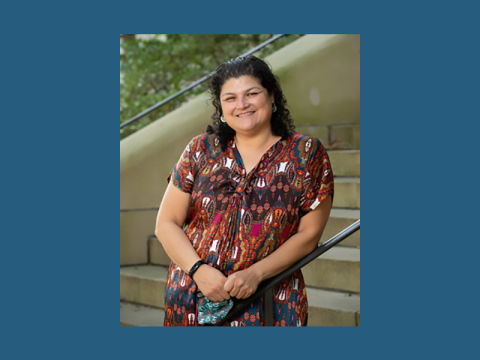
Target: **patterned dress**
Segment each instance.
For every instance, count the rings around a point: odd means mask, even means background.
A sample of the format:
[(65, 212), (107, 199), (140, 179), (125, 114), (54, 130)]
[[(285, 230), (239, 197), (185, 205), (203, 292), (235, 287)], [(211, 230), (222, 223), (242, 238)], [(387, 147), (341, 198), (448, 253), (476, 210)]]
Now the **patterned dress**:
[[(328, 156), (321, 142), (316, 138), (292, 132), (287, 138), (280, 140), (267, 151), (253, 170), (247, 174), (233, 138), (225, 147), (221, 147), (215, 134), (203, 134), (196, 137), (189, 143), (168, 179), (180, 190), (191, 194), (191, 200), (184, 230), (198, 254), (208, 264), (220, 270), (226, 276), (245, 269), (269, 255), (296, 233), (301, 217), (317, 207), (326, 197), (334, 194), (333, 174)], [(169, 268), (165, 291), (165, 326), (198, 326), (197, 285), (187, 274), (172, 262)], [(307, 326), (308, 304), (304, 280), (300, 270), (273, 288), (273, 321), (275, 326)], [(226, 326), (263, 326), (263, 296), (226, 324)]]

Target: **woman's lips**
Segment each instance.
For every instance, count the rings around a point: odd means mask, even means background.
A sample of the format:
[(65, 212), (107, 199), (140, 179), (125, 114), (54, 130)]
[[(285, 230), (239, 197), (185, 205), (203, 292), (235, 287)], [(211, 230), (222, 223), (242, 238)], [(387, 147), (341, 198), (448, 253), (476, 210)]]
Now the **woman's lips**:
[(238, 117), (243, 117), (252, 115), (254, 112), (255, 111), (251, 111), (249, 112), (242, 113), (238, 115), (236, 116)]

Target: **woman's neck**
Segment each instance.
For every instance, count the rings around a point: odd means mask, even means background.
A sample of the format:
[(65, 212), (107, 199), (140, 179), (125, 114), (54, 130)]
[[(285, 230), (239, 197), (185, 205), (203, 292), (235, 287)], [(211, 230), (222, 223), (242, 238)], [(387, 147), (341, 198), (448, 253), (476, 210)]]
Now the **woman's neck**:
[(234, 137), (235, 142), (238, 147), (245, 150), (250, 151), (265, 151), (278, 141), (282, 137), (274, 135), (270, 130), (270, 132), (266, 132), (262, 134), (258, 134), (254, 136), (247, 136), (237, 133)]

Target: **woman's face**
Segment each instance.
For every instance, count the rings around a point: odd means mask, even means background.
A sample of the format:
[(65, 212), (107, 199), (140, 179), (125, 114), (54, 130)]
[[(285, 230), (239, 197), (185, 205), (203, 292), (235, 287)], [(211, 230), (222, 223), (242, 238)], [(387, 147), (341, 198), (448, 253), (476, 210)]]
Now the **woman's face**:
[(270, 121), (272, 113), (272, 105), (274, 101), (274, 96), (267, 91), (259, 82), (255, 77), (246, 75), (238, 78), (232, 78), (228, 80), (223, 84), (220, 95), (220, 100), (224, 117), (229, 126), (238, 133), (251, 134), (255, 134), (267, 130), (271, 131)]

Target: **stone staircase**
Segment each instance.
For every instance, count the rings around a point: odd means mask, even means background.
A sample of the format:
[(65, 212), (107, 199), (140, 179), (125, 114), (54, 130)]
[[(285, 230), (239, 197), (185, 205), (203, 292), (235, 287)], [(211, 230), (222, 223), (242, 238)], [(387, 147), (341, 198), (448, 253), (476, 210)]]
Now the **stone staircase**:
[[(351, 236), (313, 261), (302, 269), (306, 281), (309, 304), (309, 326), (360, 326), (360, 232), (358, 231)], [(163, 326), (164, 288), (169, 260), (158, 241), (153, 237), (149, 243), (150, 264), (120, 267), (120, 326)], [(349, 144), (350, 149), (328, 151), (335, 177), (335, 193), (332, 212), (320, 243), (329, 239), (353, 223), (360, 218), (360, 149), (359, 138), (357, 143)], [(326, 141), (321, 139), (327, 148)]]

